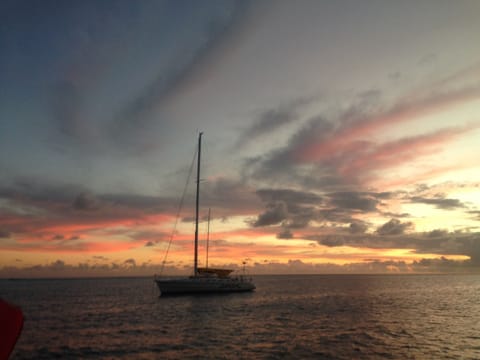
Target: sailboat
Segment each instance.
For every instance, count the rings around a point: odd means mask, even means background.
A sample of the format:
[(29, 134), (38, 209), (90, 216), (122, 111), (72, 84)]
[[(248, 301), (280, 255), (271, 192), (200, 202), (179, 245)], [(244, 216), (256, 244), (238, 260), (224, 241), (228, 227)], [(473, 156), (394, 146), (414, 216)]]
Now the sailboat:
[(155, 281), (160, 291), (160, 295), (180, 294), (220, 293), (253, 291), (256, 288), (251, 278), (245, 276), (245, 274), (237, 276), (230, 276), (233, 270), (227, 269), (202, 267), (198, 267), (198, 234), (199, 212), (200, 173), (202, 132), (200, 132), (198, 139), (196, 188), (195, 226), (194, 243), (194, 272), (192, 276), (180, 278), (173, 278), (155, 277)]

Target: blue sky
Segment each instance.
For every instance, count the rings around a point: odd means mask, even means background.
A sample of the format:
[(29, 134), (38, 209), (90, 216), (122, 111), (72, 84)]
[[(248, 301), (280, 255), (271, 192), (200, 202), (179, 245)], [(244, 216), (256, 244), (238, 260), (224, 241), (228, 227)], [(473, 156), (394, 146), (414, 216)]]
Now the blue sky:
[[(39, 266), (46, 270), (58, 260), (75, 273), (81, 263), (93, 268), (132, 270), (149, 272), (160, 263), (193, 152), (198, 131), (204, 131), (203, 206), (213, 208), (218, 255), (213, 261), (235, 264), (247, 258), (256, 272), (335, 271), (366, 269), (374, 262), (383, 270), (417, 271), (421, 259), (462, 267), (474, 263), (479, 250), (478, 225), (480, 201), (478, 171), (480, 88), (479, 3), (475, 1), (278, 1), (3, 1), (0, 7), (0, 243), (3, 247), (0, 263), (6, 273)], [(189, 265), (191, 223), (183, 221), (171, 270), (175, 271)]]

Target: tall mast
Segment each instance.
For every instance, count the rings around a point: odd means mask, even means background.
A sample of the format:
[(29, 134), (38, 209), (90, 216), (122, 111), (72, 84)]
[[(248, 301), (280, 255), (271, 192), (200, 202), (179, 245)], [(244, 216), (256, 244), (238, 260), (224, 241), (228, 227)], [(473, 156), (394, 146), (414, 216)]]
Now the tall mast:
[(196, 203), (195, 224), (195, 228), (194, 261), (194, 276), (197, 276), (198, 272), (198, 233), (199, 211), (199, 201), (200, 179), (200, 171), (201, 149), (201, 143), (202, 133), (200, 131), (198, 141), (198, 147), (197, 170), (196, 193)]
[(210, 222), (211, 208), (209, 208), (208, 215), (208, 221), (207, 234), (206, 251), (206, 266), (205, 266), (208, 270), (208, 263), (209, 245), (209, 240)]

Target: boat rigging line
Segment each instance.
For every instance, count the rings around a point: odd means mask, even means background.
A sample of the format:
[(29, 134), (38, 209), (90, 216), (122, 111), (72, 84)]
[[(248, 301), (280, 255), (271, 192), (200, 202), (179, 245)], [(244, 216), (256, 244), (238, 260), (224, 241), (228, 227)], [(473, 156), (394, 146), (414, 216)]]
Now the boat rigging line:
[(171, 244), (174, 236), (175, 235), (178, 222), (185, 198), (190, 180), (193, 170), (198, 150), (196, 149), (190, 166), (187, 178), (182, 195), (178, 208), (173, 229), (171, 234), (165, 254), (164, 259), (163, 259), (160, 271), (160, 275), (162, 275)]

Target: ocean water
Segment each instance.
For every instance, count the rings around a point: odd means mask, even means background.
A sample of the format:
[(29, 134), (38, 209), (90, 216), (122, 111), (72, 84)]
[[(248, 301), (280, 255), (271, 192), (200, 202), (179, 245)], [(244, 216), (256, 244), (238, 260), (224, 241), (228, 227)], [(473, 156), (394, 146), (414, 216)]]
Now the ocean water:
[(253, 277), (258, 289), (251, 293), (199, 296), (160, 297), (152, 278), (125, 278), (58, 280), (0, 280), (0, 297), (22, 307), (25, 317), (24, 329), (11, 359), (204, 359), (427, 359), (480, 359), (480, 275), (403, 275), (395, 276), (339, 275), (260, 276)]

